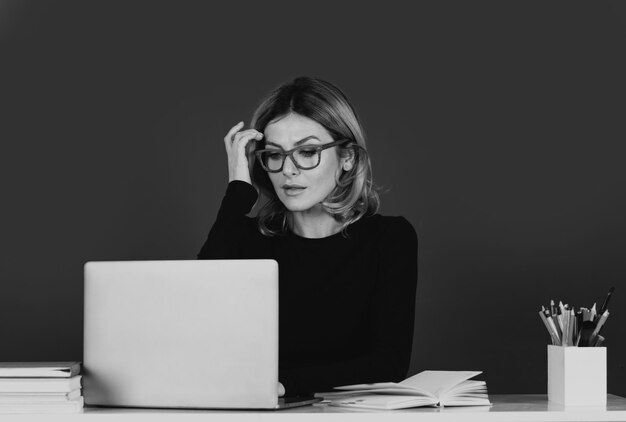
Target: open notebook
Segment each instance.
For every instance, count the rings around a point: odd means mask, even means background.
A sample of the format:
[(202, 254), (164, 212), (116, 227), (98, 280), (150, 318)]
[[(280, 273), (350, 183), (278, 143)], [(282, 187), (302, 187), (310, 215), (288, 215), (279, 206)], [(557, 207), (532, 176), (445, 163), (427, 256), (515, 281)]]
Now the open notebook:
[(336, 387), (337, 391), (326, 393), (317, 393), (316, 397), (322, 398), (326, 402), (334, 406), (390, 410), (424, 406), (480, 406), (491, 405), (488, 398), (486, 385), (485, 381), (468, 380), (471, 378), (482, 373), (481, 371), (432, 371), (428, 370), (417, 374), (398, 383), (387, 382), (383, 383), (363, 384)]

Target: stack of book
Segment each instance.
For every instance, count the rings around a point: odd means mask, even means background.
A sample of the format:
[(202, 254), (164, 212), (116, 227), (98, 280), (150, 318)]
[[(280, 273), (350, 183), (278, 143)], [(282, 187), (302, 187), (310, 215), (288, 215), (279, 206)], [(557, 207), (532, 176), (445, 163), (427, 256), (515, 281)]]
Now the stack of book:
[(424, 371), (398, 383), (388, 382), (384, 383), (364, 384), (336, 387), (338, 391), (323, 393), (316, 393), (315, 397), (323, 399), (321, 406), (326, 405), (362, 409), (392, 410), (424, 406), (490, 406), (485, 382), (471, 380), (469, 379), (482, 373), (478, 371)]
[(81, 392), (80, 362), (0, 362), (0, 413), (77, 413), (83, 410), (83, 398)]

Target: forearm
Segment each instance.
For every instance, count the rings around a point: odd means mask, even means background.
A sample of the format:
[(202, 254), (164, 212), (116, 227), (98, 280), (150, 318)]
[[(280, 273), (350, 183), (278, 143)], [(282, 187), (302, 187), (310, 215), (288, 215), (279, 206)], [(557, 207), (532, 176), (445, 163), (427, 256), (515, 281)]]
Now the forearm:
[(204, 244), (198, 254), (198, 259), (236, 259), (240, 256), (239, 247), (241, 238), (245, 235), (250, 220), (246, 215), (251, 209), (258, 196), (257, 192), (251, 185), (241, 181), (232, 181), (228, 185), (225, 195), (223, 199), (215, 221)]
[(239, 246), (241, 237), (240, 230), (245, 221), (241, 221), (240, 224), (213, 226), (206, 240), (197, 256), (198, 259), (236, 259), (240, 258)]

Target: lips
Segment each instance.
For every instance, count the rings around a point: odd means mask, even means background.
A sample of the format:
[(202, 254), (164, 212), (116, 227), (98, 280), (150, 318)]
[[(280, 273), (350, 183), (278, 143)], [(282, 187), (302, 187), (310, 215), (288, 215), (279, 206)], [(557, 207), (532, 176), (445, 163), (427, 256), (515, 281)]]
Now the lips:
[(298, 185), (283, 185), (283, 188), (286, 195), (290, 196), (294, 196), (299, 194), (303, 192), (306, 188)]

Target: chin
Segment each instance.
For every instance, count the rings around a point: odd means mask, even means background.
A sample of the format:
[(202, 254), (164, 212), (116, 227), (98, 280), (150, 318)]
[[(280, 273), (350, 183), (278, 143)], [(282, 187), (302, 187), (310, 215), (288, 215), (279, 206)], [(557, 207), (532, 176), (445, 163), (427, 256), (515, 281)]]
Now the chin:
[(291, 212), (305, 211), (311, 208), (314, 205), (300, 200), (295, 200), (291, 198), (281, 198), (281, 201), (287, 210)]
[(279, 199), (283, 204), (288, 211), (293, 212), (299, 212), (306, 211), (314, 207), (319, 201), (316, 202), (315, 200), (307, 197), (306, 192), (304, 195), (300, 195), (295, 197), (284, 195), (279, 195)]

